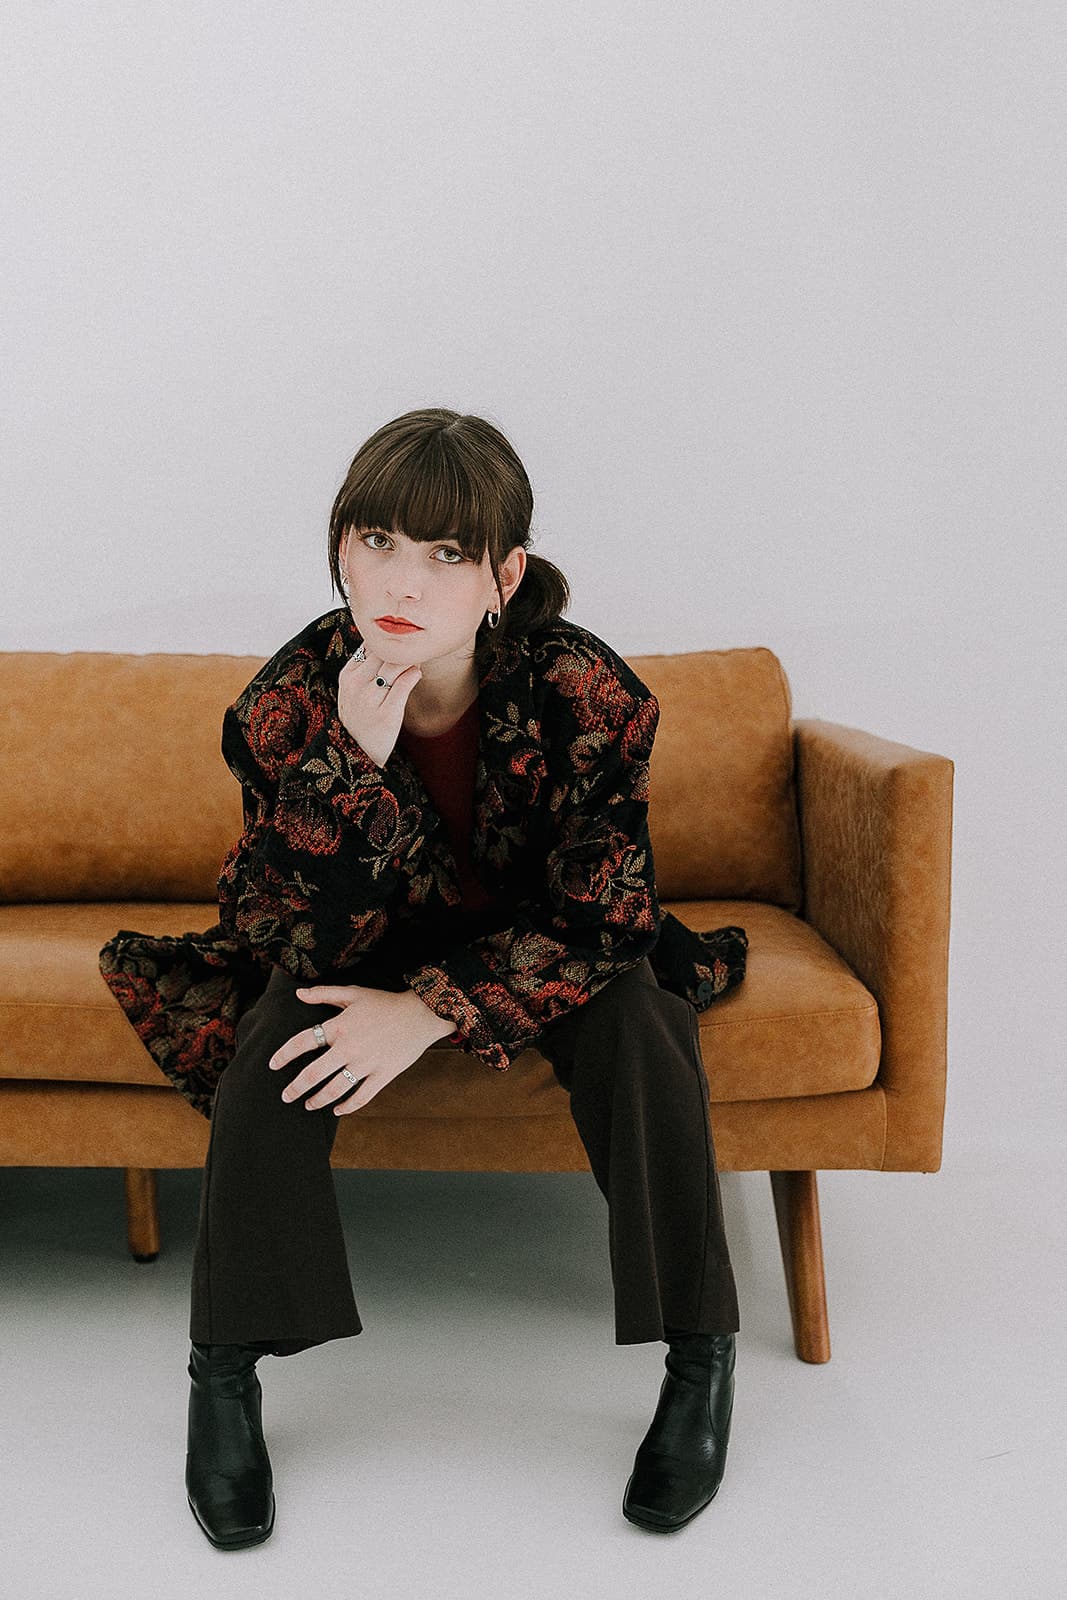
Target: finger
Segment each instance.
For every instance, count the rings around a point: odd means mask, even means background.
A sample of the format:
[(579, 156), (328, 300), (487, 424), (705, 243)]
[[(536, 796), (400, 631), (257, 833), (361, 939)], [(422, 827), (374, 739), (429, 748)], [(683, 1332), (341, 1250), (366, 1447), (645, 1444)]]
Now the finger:
[(268, 1061), (268, 1066), (273, 1070), (278, 1070), (301, 1055), (317, 1049), (322, 1050), (322, 1043), (313, 1032), (313, 1025), (293, 1036), (282, 1045)]
[[(334, 1106), (334, 1115), (345, 1115), (366, 1105), (380, 1090), (385, 1085), (368, 1076), (357, 1089), (339, 1104)], [(346, 1085), (347, 1080), (341, 1079)]]
[(417, 671), (421, 673), (421, 666), (417, 663), (412, 663), (403, 668), (394, 658), (387, 658), (369, 654), (364, 660), (354, 664), (358, 667), (367, 669), (366, 675), (373, 678), (379, 675), (386, 676), (382, 669), (400, 667), (392, 681), (398, 681), (404, 674)]
[(396, 676), (392, 683), (392, 699), (406, 699), (420, 680), (422, 676), (421, 668), (416, 664), (407, 668)]
[[(387, 692), (393, 691), (390, 697), (394, 700), (408, 694), (422, 676), (421, 668), (417, 663), (394, 672), (393, 665), (384, 661), (374, 680), (376, 686), (385, 688)], [(377, 683), (380, 677), (382, 684)]]
[(351, 1001), (352, 995), (346, 987), (319, 985), (296, 989), (295, 994), (300, 998), (311, 1003), (334, 1005), (345, 1005)]
[(384, 662), (384, 658), (379, 657), (368, 650), (361, 660), (352, 655), (341, 670), (346, 672), (350, 671), (354, 673), (358, 672), (365, 676), (371, 671), (376, 671)]
[(308, 1092), (316, 1087), (346, 1064), (337, 1054), (327, 1051), (303, 1068), (284, 1088), (281, 1095), (283, 1101), (289, 1102)]
[(352, 1087), (352, 1082), (339, 1071), (333, 1078), (320, 1089), (312, 1099), (308, 1099), (305, 1103), (306, 1109), (319, 1109), (339, 1099), (344, 1095), (348, 1094)]

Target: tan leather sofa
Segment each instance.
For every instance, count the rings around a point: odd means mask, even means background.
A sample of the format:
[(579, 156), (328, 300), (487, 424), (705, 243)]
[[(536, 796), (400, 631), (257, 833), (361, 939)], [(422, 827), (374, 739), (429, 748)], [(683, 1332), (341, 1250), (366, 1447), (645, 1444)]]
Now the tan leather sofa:
[[(937, 1171), (941, 1162), (946, 1062), (953, 761), (816, 718), (792, 721), (789, 684), (775, 654), (763, 647), (627, 658), (661, 702), (661, 719), (652, 761), (650, 822), (661, 902), (694, 928), (741, 924), (750, 937), (745, 981), (699, 1015), (719, 1169), (770, 1172), (797, 1355), (814, 1363), (830, 1359), (816, 1175), (820, 1168)], [(240, 790), (220, 756), (221, 716), (265, 658), (228, 655), (96, 653), (0, 652), (3, 828), (0, 832), (0, 1165), (125, 1168), (128, 1245), (141, 1262), (159, 1251), (155, 1170), (202, 1166), (211, 1126), (161, 1076), (98, 971), (99, 947), (121, 927), (166, 934), (205, 929), (217, 921), (215, 890), (221, 861), (242, 827)], [(338, 1129), (334, 1166), (439, 1170), (569, 1171), (589, 1169), (562, 1087), (534, 1047), (501, 1075), (441, 1041)]]

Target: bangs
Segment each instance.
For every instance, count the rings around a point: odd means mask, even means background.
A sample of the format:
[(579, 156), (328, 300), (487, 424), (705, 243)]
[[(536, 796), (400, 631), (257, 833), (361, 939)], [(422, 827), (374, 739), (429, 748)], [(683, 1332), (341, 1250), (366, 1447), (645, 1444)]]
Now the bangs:
[(405, 441), (398, 449), (396, 440), (384, 459), (368, 459), (362, 472), (358, 459), (335, 509), (336, 526), (404, 534), (420, 543), (452, 538), (460, 545), (464, 555), (478, 563), (499, 538), (499, 493), (490, 476), (485, 484), (479, 481), (479, 461), (464, 460), (450, 447), (446, 432), (439, 430), (428, 436)]

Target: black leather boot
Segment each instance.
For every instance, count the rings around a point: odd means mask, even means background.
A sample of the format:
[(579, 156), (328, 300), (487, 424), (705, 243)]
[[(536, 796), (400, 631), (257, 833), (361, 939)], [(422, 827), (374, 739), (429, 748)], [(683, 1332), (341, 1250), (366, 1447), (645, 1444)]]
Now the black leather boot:
[(192, 1342), (188, 1370), (192, 1381), (189, 1400), (186, 1483), (189, 1505), (206, 1537), (219, 1549), (237, 1549), (265, 1541), (273, 1531), (275, 1512), (271, 1466), (262, 1431), (262, 1390), (254, 1366), (264, 1351), (243, 1345), (203, 1345)]
[(653, 1531), (670, 1532), (687, 1525), (715, 1496), (724, 1473), (733, 1404), (735, 1353), (735, 1334), (706, 1335), (669, 1332), (666, 1369), (654, 1418), (636, 1454), (633, 1471), (625, 1489), (622, 1511), (628, 1520)]

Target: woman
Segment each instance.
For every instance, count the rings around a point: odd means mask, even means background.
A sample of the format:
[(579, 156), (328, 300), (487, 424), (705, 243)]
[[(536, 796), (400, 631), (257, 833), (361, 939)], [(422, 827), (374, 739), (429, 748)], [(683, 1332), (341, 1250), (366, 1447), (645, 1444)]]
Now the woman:
[(441, 1038), (500, 1071), (532, 1044), (553, 1064), (609, 1210), (617, 1344), (660, 1339), (669, 1345), (658, 1403), (625, 1490), (624, 1515), (656, 1532), (682, 1527), (714, 1497), (723, 1473), (732, 1406), (737, 1300), (724, 1231), (695, 1013), (743, 978), (747, 941), (740, 927), (695, 934), (658, 906), (647, 818), (649, 760), (660, 710), (656, 699), (608, 644), (560, 616), (570, 597), (560, 570), (528, 550), (534, 496), (511, 444), (486, 420), (430, 408), (388, 422), (359, 449), (331, 511), (330, 574), (348, 603), (310, 623), (264, 665), (224, 715), (222, 753), (242, 785), (245, 829), (220, 869), (220, 923), (205, 933), (155, 938), (122, 929), (101, 951), (101, 972), (159, 1066), (211, 1124), (192, 1281), (187, 1492), (203, 1532), (220, 1549), (256, 1544), (271, 1535), (276, 1509), (255, 1363), (360, 1332), (329, 1160), (340, 1116), (357, 1112)]

